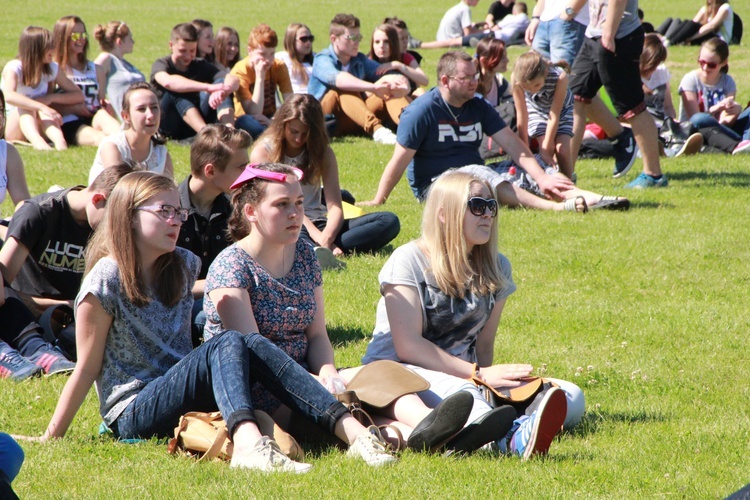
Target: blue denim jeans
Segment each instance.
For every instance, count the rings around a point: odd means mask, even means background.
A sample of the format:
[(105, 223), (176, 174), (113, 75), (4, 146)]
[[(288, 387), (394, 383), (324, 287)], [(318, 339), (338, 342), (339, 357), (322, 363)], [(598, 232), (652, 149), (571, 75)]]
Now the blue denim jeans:
[[(397, 216), (390, 212), (375, 212), (345, 220), (335, 240), (336, 246), (346, 253), (357, 252), (369, 252), (377, 250), (383, 247), (393, 240), (400, 233), (400, 222)], [(301, 232), (300, 237), (310, 242), (314, 247), (318, 244), (312, 240), (307, 229), (303, 227)], [(316, 227), (322, 231), (327, 226), (327, 219), (313, 221)]]
[(19, 472), (24, 460), (24, 452), (18, 443), (9, 435), (5, 433), (0, 433), (0, 473), (6, 476), (8, 482), (12, 482)]
[(256, 139), (265, 131), (267, 127), (263, 125), (258, 121), (250, 115), (245, 114), (239, 117), (235, 120), (235, 127), (243, 130), (247, 132), (255, 139)]
[(348, 410), (304, 369), (273, 343), (257, 333), (244, 334), (234, 331), (227, 331), (201, 344), (162, 376), (147, 384), (110, 427), (119, 439), (156, 436), (163, 437), (170, 436), (178, 424), (180, 416), (190, 411), (221, 411), (231, 435), (238, 424), (248, 421), (257, 422), (250, 397), (252, 384), (258, 381), (290, 408), (332, 433), (336, 423)]
[(690, 117), (690, 121), (696, 128), (700, 129), (710, 127), (718, 127), (728, 136), (737, 141), (750, 140), (750, 106), (740, 114), (734, 124), (730, 127), (720, 124), (717, 119), (710, 114), (706, 113), (697, 113)]
[(555, 62), (565, 61), (571, 66), (583, 42), (586, 27), (576, 21), (564, 21), (558, 18), (548, 21), (540, 22), (534, 37), (532, 45), (533, 49), (549, 60)]

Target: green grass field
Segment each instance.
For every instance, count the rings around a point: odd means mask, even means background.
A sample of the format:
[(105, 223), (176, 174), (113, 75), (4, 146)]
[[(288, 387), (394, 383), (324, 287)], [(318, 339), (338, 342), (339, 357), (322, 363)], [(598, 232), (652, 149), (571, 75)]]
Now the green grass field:
[[(44, 445), (23, 444), (28, 459), (13, 486), (22, 498), (239, 498), (310, 497), (361, 498), (394, 497), (455, 498), (552, 497), (634, 498), (641, 497), (721, 498), (750, 482), (749, 356), (750, 252), (748, 248), (748, 156), (703, 156), (664, 160), (662, 167), (671, 180), (669, 189), (630, 193), (622, 188), (642, 167), (639, 159), (626, 181), (610, 179), (611, 161), (581, 161), (577, 167), (580, 187), (605, 193), (631, 196), (631, 212), (580, 215), (501, 210), (499, 217), (501, 250), (511, 259), (518, 290), (509, 300), (496, 339), (497, 362), (530, 362), (545, 374), (577, 382), (586, 392), (587, 413), (580, 427), (555, 441), (547, 458), (528, 462), (480, 455), (461, 460), (405, 452), (396, 467), (374, 471), (333, 449), (313, 448), (309, 456), (315, 467), (308, 476), (264, 475), (232, 470), (224, 464), (169, 457), (162, 442), (125, 445), (98, 436), (98, 398), (91, 392), (65, 439)], [(0, 21), (0, 65), (14, 56), (20, 31), (31, 23), (51, 28), (56, 18), (73, 13), (82, 16), (91, 32), (97, 23), (123, 19), (132, 27), (137, 45), (129, 59), (147, 75), (152, 61), (166, 54), (169, 30), (176, 23), (199, 17), (235, 27), (244, 39), (253, 25), (264, 20), (282, 34), (289, 21), (305, 21), (317, 36), (316, 51), (326, 47), (327, 23), (335, 12), (353, 12), (361, 18), (366, 47), (372, 26), (388, 14), (405, 18), (416, 38), (432, 40), (442, 14), (455, 0), (404, 3), (391, 0), (361, 4), (332, 0), (264, 3), (233, 0), (208, 5), (137, 0), (116, 4), (32, 1), (5, 3)], [(325, 274), (327, 319), (339, 366), (358, 364), (372, 330), (378, 293), (377, 275), (389, 252), (349, 258), (346, 272)], [(16, 383), (0, 380), (0, 431), (34, 436), (44, 431), (66, 377)], [(344, 186), (359, 199), (370, 199), (392, 150), (361, 137), (334, 141)], [(62, 153), (40, 153), (24, 147), (21, 151), (33, 195), (53, 184), (70, 185), (84, 183), (96, 150), (76, 147)], [(385, 207), (399, 215), (403, 228), (393, 248), (419, 236), (421, 209), (402, 180)], [(691, 17), (702, 2), (642, 1), (647, 19), (657, 26), (665, 16)], [(739, 85), (738, 101), (750, 100), (750, 52), (744, 46), (731, 48), (730, 71)], [(697, 48), (670, 48), (673, 97), (682, 75), (695, 66)], [(188, 148), (169, 145), (179, 180), (188, 170)], [(425, 68), (432, 84), (439, 51), (423, 51)], [(732, 2), (739, 13), (750, 13), (750, 1)], [(484, 0), (474, 11), (475, 21), (483, 17), (489, 2)], [(522, 50), (511, 49), (511, 65)], [(12, 208), (7, 201), (1, 212), (7, 216)]]

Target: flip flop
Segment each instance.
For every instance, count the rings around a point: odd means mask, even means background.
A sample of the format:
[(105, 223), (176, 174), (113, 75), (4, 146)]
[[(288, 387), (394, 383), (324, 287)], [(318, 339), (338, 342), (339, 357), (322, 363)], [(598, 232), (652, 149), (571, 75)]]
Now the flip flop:
[(588, 207), (592, 210), (599, 209), (616, 210), (625, 211), (629, 210), (630, 204), (629, 200), (626, 198), (621, 198), (614, 196), (602, 196), (600, 200), (595, 204)]
[[(582, 195), (580, 195), (573, 198), (569, 198), (564, 201), (564, 210), (567, 211), (582, 213), (587, 213), (589, 209), (585, 199)], [(578, 204), (579, 200), (582, 204), (583, 208), (579, 210)]]

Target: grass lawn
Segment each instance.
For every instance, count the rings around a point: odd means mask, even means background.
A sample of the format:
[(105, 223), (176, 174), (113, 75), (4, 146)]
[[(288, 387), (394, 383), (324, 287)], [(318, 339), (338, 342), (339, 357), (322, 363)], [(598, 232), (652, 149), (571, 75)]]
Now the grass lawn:
[[(642, 167), (639, 159), (627, 179), (612, 181), (610, 161), (580, 161), (577, 166), (579, 185), (592, 191), (630, 196), (634, 206), (626, 213), (595, 212), (584, 215), (502, 210), (499, 216), (501, 249), (511, 260), (518, 290), (509, 300), (496, 338), (496, 362), (532, 362), (540, 373), (577, 382), (586, 391), (587, 413), (579, 428), (555, 441), (547, 458), (528, 462), (479, 455), (459, 460), (404, 452), (397, 467), (374, 471), (334, 449), (311, 448), (309, 456), (315, 467), (308, 476), (264, 475), (232, 470), (226, 465), (169, 457), (162, 441), (127, 446), (96, 435), (100, 420), (96, 395), (92, 390), (65, 439), (44, 445), (23, 444), (27, 459), (14, 487), (21, 498), (84, 498), (411, 497), (571, 497), (622, 498), (647, 497), (721, 498), (750, 482), (749, 357), (750, 252), (748, 248), (748, 157), (708, 155), (664, 160), (662, 166), (671, 181), (668, 189), (629, 193), (622, 188)], [(202, 5), (167, 0), (155, 3), (139, 0), (115, 4), (31, 0), (4, 4), (0, 24), (0, 65), (14, 56), (20, 31), (29, 24), (51, 27), (57, 18), (74, 12), (87, 22), (90, 34), (95, 24), (121, 18), (132, 27), (137, 45), (129, 60), (147, 74), (154, 59), (166, 55), (169, 31), (174, 24), (199, 17), (236, 27), (244, 39), (253, 25), (265, 20), (281, 34), (290, 21), (305, 21), (317, 36), (316, 51), (326, 47), (327, 23), (335, 13), (353, 11), (361, 18), (366, 49), (371, 28), (385, 16), (397, 14), (408, 22), (415, 38), (432, 40), (442, 13), (456, 1), (350, 3), (337, 0), (257, 2), (228, 1)], [(390, 251), (348, 259), (348, 270), (324, 275), (329, 330), (340, 366), (358, 364), (372, 330), (378, 293), (377, 276)], [(16, 384), (0, 379), (0, 431), (36, 435), (44, 431), (66, 378), (55, 377)], [(344, 186), (359, 199), (370, 199), (392, 150), (361, 137), (334, 140)], [(52, 184), (71, 185), (85, 182), (96, 150), (78, 147), (58, 154), (21, 149), (32, 194), (43, 192)], [(419, 236), (421, 209), (402, 180), (384, 207), (400, 216), (402, 229), (392, 248)], [(702, 2), (642, 1), (647, 20), (657, 25), (667, 16), (691, 17)], [(750, 51), (731, 46), (730, 71), (739, 86), (738, 101), (750, 100)], [(674, 98), (682, 75), (695, 67), (698, 48), (671, 47), (669, 60)], [(188, 148), (170, 145), (178, 180), (188, 172)], [(433, 84), (438, 51), (424, 51), (425, 69)], [(481, 20), (489, 4), (487, 0), (474, 9), (474, 20)], [(740, 14), (750, 13), (750, 1), (733, 1)], [(511, 65), (523, 49), (511, 49)], [(2, 215), (10, 215), (11, 204), (2, 205)]]

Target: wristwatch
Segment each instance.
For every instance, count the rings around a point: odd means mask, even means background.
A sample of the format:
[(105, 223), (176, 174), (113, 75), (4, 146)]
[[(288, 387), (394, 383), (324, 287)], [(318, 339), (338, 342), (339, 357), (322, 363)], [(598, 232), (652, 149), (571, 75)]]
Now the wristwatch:
[(565, 14), (571, 18), (575, 17), (576, 13), (574, 9), (570, 7), (566, 7), (565, 10)]

